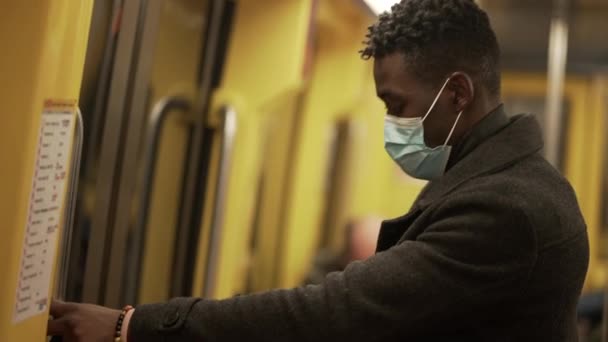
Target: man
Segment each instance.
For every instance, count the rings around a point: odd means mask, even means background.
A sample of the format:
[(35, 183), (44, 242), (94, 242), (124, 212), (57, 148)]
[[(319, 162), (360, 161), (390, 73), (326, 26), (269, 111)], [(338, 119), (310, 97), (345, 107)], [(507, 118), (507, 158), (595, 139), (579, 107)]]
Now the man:
[[(386, 103), (385, 143), (388, 153), (410, 176), (431, 180), (406, 216), (384, 222), (378, 239), (377, 254), (367, 260), (350, 264), (343, 272), (331, 273), (321, 285), (249, 295), (220, 301), (190, 298), (176, 299), (164, 304), (143, 305), (127, 313), (121, 332), (130, 342), (195, 341), (576, 341), (576, 306), (588, 265), (588, 244), (586, 230), (574, 193), (566, 180), (541, 157), (541, 130), (532, 115), (507, 118), (500, 101), (499, 47), (486, 14), (471, 0), (404, 0), (370, 27), (362, 57), (373, 58), (377, 94)], [(96, 306), (54, 303), (51, 311), (57, 319), (49, 323), (49, 333), (74, 337), (72, 341), (111, 341), (120, 312)]]

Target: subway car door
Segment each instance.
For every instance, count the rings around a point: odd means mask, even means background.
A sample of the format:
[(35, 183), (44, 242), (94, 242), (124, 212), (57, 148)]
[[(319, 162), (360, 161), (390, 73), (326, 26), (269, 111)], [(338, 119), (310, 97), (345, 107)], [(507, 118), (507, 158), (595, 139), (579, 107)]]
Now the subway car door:
[(109, 80), (104, 130), (99, 145), (98, 161), (92, 162), (95, 178), (89, 233), (84, 228), (81, 240), (87, 241), (86, 258), (82, 280), (82, 299), (117, 307), (127, 303), (159, 301), (175, 296), (192, 295), (224, 297), (261, 287), (260, 274), (272, 274), (273, 257), (264, 253), (275, 248), (272, 232), (277, 229), (282, 189), (275, 180), (283, 176), (290, 156), (289, 145), (295, 109), (302, 87), (313, 2), (309, 0), (288, 1), (267, 0), (263, 7), (258, 1), (158, 1), (126, 3), (115, 8), (113, 19), (122, 18), (111, 33), (115, 46)]
[[(97, 37), (91, 36), (87, 60), (96, 75), (89, 87), (83, 86), (83, 92), (87, 91), (94, 123), (85, 156), (79, 213), (72, 246), (68, 298), (118, 307), (124, 304), (164, 300), (173, 296), (189, 294), (193, 264), (191, 260), (197, 251), (198, 231), (202, 202), (210, 145), (209, 130), (206, 123), (210, 97), (221, 76), (223, 47), (228, 39), (232, 2), (218, 0), (136, 1), (116, 1), (98, 10), (99, 30)], [(106, 38), (104, 47), (94, 47), (95, 38)]]

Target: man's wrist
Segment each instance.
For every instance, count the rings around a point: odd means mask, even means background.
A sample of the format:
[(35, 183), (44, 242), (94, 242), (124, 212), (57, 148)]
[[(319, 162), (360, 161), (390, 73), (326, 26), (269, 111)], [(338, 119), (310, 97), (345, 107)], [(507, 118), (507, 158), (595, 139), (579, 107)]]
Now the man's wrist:
[(128, 340), (128, 330), (130, 321), (135, 309), (132, 309), (127, 312), (124, 317), (123, 322), (121, 329), (121, 341), (123, 342), (127, 342)]

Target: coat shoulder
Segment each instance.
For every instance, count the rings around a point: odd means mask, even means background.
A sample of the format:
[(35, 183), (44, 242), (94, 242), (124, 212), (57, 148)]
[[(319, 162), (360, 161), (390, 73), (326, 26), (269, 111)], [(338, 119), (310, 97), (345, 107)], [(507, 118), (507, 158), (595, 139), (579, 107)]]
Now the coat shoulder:
[(452, 195), (471, 193), (486, 193), (492, 201), (516, 207), (526, 215), (541, 247), (551, 244), (558, 240), (573, 238), (582, 234), (586, 234), (586, 226), (578, 204), (575, 192), (568, 180), (564, 177), (540, 155), (535, 154), (500, 171), (490, 173), (471, 179), (456, 189)]

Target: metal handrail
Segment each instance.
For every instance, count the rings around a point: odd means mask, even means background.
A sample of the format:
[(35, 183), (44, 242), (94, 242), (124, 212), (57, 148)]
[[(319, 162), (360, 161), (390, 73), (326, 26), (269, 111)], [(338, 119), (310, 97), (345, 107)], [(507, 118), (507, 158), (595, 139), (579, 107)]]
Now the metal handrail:
[(222, 122), (221, 127), (222, 136), (221, 149), (221, 154), (215, 192), (215, 196), (214, 207), (210, 232), (210, 237), (207, 261), (207, 266), (205, 269), (205, 274), (203, 292), (204, 297), (211, 297), (215, 292), (218, 262), (222, 232), (222, 228), (224, 224), (226, 201), (229, 176), (233, 153), (234, 141), (237, 130), (237, 113), (233, 106), (224, 106), (221, 110), (221, 118)]
[(59, 275), (57, 278), (55, 289), (55, 298), (63, 300), (67, 297), (67, 288), (69, 273), (69, 268), (74, 221), (80, 168), (83, 145), (84, 133), (84, 125), (81, 111), (78, 107), (76, 110), (76, 122), (74, 142), (72, 149), (70, 172), (70, 182), (67, 191), (67, 202), (64, 211), (64, 226), (62, 230), (62, 235), (60, 245), (61, 254), (58, 271)]
[(160, 138), (164, 124), (166, 121), (170, 112), (177, 110), (185, 112), (191, 110), (191, 103), (188, 99), (177, 96), (172, 96), (163, 98), (157, 102), (153, 108), (150, 116), (145, 144), (145, 150), (143, 160), (143, 174), (141, 188), (140, 201), (137, 220), (132, 232), (131, 247), (129, 251), (130, 256), (127, 261), (129, 263), (128, 267), (126, 287), (127, 298), (135, 300), (136, 294), (139, 287), (139, 281), (141, 270), (141, 262), (143, 255), (147, 231), (147, 227), (157, 159)]

